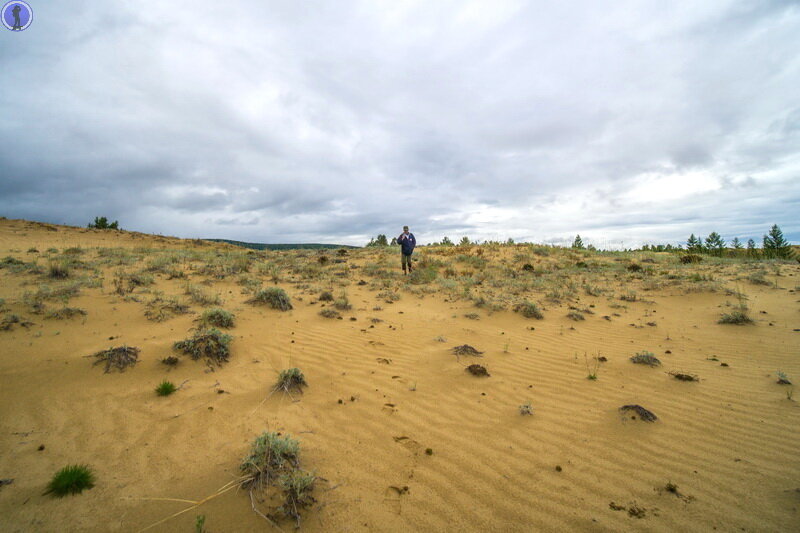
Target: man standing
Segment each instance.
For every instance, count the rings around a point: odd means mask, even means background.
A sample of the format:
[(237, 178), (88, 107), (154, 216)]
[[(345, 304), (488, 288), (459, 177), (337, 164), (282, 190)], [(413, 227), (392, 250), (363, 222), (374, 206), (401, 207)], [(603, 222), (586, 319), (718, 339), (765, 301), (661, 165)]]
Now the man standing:
[(11, 9), (14, 19), (14, 24), (12, 28), (12, 30), (20, 30), (22, 29), (21, 25), (19, 12), (21, 11), (21, 7), (17, 4)]
[(403, 226), (403, 233), (397, 238), (397, 242), (401, 245), (401, 260), (402, 268), (405, 274), (407, 269), (409, 274), (412, 270), (412, 263), (411, 256), (416, 244), (415, 236), (409, 232), (409, 226)]

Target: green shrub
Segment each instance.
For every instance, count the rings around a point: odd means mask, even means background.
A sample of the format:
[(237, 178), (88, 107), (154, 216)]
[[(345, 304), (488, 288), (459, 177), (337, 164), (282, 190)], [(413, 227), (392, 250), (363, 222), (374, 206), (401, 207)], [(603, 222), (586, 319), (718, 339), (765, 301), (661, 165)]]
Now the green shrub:
[(173, 394), (177, 390), (176, 386), (171, 382), (167, 380), (163, 380), (155, 389), (155, 392), (160, 396), (167, 396)]
[(298, 469), (280, 475), (277, 482), (278, 487), (283, 491), (285, 499), (284, 504), (277, 509), (288, 518), (295, 519), (299, 525), (300, 514), (300, 510), (311, 505), (316, 502), (315, 498), (311, 495), (316, 480), (316, 476), (309, 472), (303, 471)]
[(644, 364), (653, 367), (662, 365), (659, 359), (657, 359), (653, 353), (646, 351), (638, 352), (633, 356), (630, 359), (633, 363), (638, 364)]
[(220, 308), (212, 308), (204, 312), (200, 319), (201, 323), (208, 326), (208, 325), (222, 328), (231, 328), (235, 326), (235, 318), (232, 313)]
[(520, 313), (526, 318), (532, 318), (540, 320), (544, 318), (543, 314), (541, 312), (536, 304), (526, 301), (518, 304), (514, 307), (514, 311)]
[(341, 314), (337, 311), (334, 309), (329, 308), (325, 308), (325, 309), (320, 310), (319, 315), (326, 318), (340, 318)]
[(63, 260), (59, 262), (53, 262), (49, 264), (48, 271), (48, 277), (55, 279), (67, 279), (70, 275), (69, 264)]
[(251, 447), (250, 454), (241, 462), (240, 469), (245, 478), (242, 484), (243, 488), (255, 488), (270, 484), (279, 474), (290, 471), (299, 465), (299, 442), (287, 435), (282, 436), (274, 432), (264, 432), (256, 438)]
[(737, 325), (752, 324), (753, 320), (749, 317), (746, 310), (738, 309), (728, 313), (723, 314), (717, 323), (724, 324), (733, 324)]
[(209, 330), (196, 332), (194, 336), (188, 339), (174, 343), (174, 349), (181, 351), (189, 356), (194, 360), (205, 358), (208, 365), (213, 367), (213, 364), (220, 366), (229, 360), (230, 352), (229, 347), (232, 337), (213, 328)]
[(323, 301), (325, 302), (332, 301), (335, 299), (330, 291), (324, 291), (320, 294), (319, 299), (319, 301)]
[(300, 368), (293, 368), (282, 370), (279, 375), (278, 381), (274, 387), (273, 391), (283, 391), (289, 393), (293, 390), (296, 390), (302, 393), (302, 387), (308, 385)]
[(44, 494), (50, 494), (56, 497), (61, 497), (72, 494), (77, 494), (94, 487), (95, 479), (93, 472), (87, 465), (69, 465), (58, 471), (53, 477), (48, 485)]
[(276, 287), (270, 287), (270, 288), (259, 290), (254, 295), (248, 302), (254, 304), (262, 304), (269, 305), (271, 308), (283, 311), (287, 311), (293, 309), (291, 302), (289, 297), (283, 289)]

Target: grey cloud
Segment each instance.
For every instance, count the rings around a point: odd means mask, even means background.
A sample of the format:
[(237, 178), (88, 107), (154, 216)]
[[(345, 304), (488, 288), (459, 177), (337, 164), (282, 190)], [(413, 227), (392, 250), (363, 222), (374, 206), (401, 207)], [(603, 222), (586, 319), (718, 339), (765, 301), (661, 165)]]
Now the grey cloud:
[[(220, 4), (208, 0), (122, 4), (79, 1), (37, 5), (37, 19), (25, 33), (0, 33), (0, 66), (5, 74), (0, 96), (0, 206), (1, 214), (83, 225), (97, 215), (111, 216), (130, 229), (184, 235), (278, 242), (305, 241), (363, 243), (378, 232), (390, 235), (406, 223), (426, 242), (467, 232), (471, 238), (525, 238), (566, 243), (573, 232), (606, 241), (684, 240), (686, 229), (759, 235), (774, 221), (790, 236), (797, 235), (798, 164), (800, 8), (793, 2), (647, 2), (631, 6), (528, 4), (509, 0), (396, 4), (390, 9), (367, 2), (226, 2), (224, 10), (236, 29), (219, 24)], [(651, 176), (673, 177), (689, 189), (709, 178), (719, 184), (718, 191), (697, 190), (665, 199), (662, 189), (640, 190)], [(698, 175), (697, 184), (681, 176)]]

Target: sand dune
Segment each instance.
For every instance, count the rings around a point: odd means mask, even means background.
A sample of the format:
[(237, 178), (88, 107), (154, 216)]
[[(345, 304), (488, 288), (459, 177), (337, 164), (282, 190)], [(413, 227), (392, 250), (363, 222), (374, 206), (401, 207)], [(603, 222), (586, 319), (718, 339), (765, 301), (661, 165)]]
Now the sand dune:
[[(474, 247), (467, 251), (422, 248), (417, 255), (441, 261), (437, 279), (406, 285), (394, 252), (354, 250), (320, 264), (318, 252), (246, 252), (231, 246), (121, 232), (84, 229), (0, 219), (0, 255), (24, 262), (0, 268), (1, 319), (14, 314), (31, 325), (12, 324), (0, 334), (0, 477), (14, 482), (0, 488), (0, 531), (140, 531), (190, 506), (181, 500), (201, 501), (238, 476), (240, 463), (255, 436), (268, 429), (292, 435), (301, 441), (303, 467), (316, 472), (315, 505), (302, 514), (303, 531), (797, 531), (800, 502), (799, 408), (789, 386), (776, 384), (776, 370), (800, 381), (800, 265), (706, 259), (701, 265), (682, 265), (670, 254), (581, 254), (589, 268), (574, 268), (575, 252), (552, 250), (538, 256), (525, 246)], [(236, 315), (230, 362), (213, 370), (184, 356), (173, 370), (161, 363), (177, 340), (187, 338), (204, 308), (185, 294), (187, 282), (223, 299), (220, 306)], [(230, 491), (150, 529), (154, 531), (192, 531), (197, 515), (204, 515), (208, 532), (274, 530), (252, 510), (246, 491)], [(61, 499), (42, 495), (52, 474), (70, 463), (88, 463), (98, 476), (95, 488)], [(116, 273), (142, 271), (159, 256), (177, 251), (196, 252), (149, 274), (154, 282), (123, 295), (113, 292)], [(139, 363), (123, 372), (106, 373), (85, 356), (121, 344), (139, 347)], [(273, 286), (275, 276), (295, 307), (287, 313), (247, 303), (253, 285)], [(188, 304), (191, 311), (157, 323), (144, 317), (145, 306), (159, 292)], [(280, 369), (300, 367), (309, 384), (302, 395), (269, 394)], [(339, 320), (320, 317), (319, 292), (345, 290), (352, 306)], [(737, 302), (732, 290), (746, 294), (752, 325), (718, 325), (719, 316)], [(76, 295), (41, 298), (43, 310), (31, 306), (43, 284), (52, 291), (81, 279)], [(653, 424), (619, 414), (619, 406), (640, 404), (659, 416)], [(526, 319), (512, 308), (521, 298), (540, 303), (544, 320)], [(65, 280), (48, 278), (48, 264), (73, 257)], [(646, 349), (662, 361), (660, 368), (632, 364), (628, 358)], [(163, 378), (183, 386), (172, 396), (158, 398), (153, 389)], [(82, 309), (87, 315), (64, 319), (46, 318), (47, 313), (66, 306)], [(466, 343), (484, 352), (481, 358), (457, 357), (449, 350)], [(487, 367), (489, 378), (472, 377), (464, 368), (474, 362)], [(604, 356), (595, 380), (586, 379), (593, 356)], [(680, 382), (669, 371), (697, 374), (699, 382)], [(653, 270), (643, 274), (624, 269), (631, 261)], [(460, 279), (481, 277), (465, 294)], [(522, 416), (518, 407), (530, 401), (534, 415)], [(542, 271), (530, 275), (520, 269), (525, 261)], [(398, 291), (399, 300), (387, 304), (385, 291)], [(567, 319), (571, 306), (586, 320)], [(216, 260), (225, 264), (215, 271), (202, 268)], [(475, 306), (480, 293), (491, 305)], [(290, 531), (294, 523), (284, 519), (279, 526)], [(246, 264), (246, 271), (234, 272), (238, 260)], [(635, 302), (619, 299), (636, 290)]]

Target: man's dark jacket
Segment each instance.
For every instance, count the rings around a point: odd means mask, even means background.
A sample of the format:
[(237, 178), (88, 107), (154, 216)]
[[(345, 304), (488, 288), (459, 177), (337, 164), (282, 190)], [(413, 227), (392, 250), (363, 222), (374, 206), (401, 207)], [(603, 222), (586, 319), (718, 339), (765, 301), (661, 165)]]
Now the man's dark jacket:
[(416, 241), (414, 236), (411, 232), (407, 235), (404, 233), (398, 237), (397, 241), (401, 246), (401, 250), (404, 255), (411, 255), (415, 247)]

